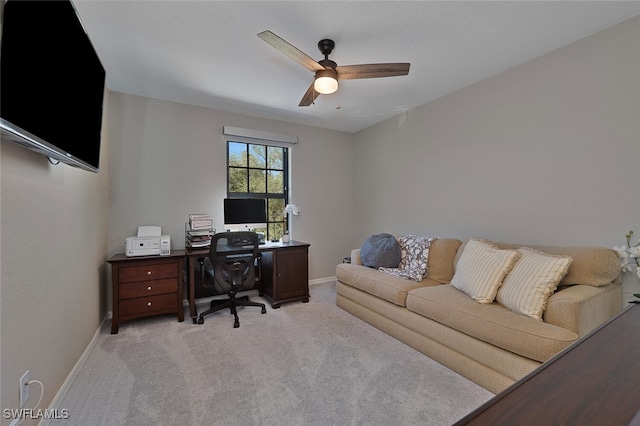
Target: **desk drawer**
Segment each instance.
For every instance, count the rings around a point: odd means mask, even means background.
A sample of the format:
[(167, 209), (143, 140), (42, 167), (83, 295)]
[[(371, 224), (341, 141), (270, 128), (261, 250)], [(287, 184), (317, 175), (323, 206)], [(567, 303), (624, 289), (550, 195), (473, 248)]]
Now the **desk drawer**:
[(120, 315), (125, 315), (158, 311), (158, 310), (173, 309), (177, 309), (177, 295), (175, 294), (167, 294), (123, 300), (119, 302), (120, 311)]
[(176, 278), (170, 278), (168, 279), (145, 281), (130, 283), (126, 283), (119, 286), (119, 299), (127, 299), (139, 297), (144, 297), (170, 293), (176, 294), (178, 290), (178, 283)]
[(144, 281), (178, 277), (178, 266), (177, 262), (173, 261), (169, 263), (150, 264), (135, 266), (120, 267), (119, 272), (119, 282), (121, 283)]

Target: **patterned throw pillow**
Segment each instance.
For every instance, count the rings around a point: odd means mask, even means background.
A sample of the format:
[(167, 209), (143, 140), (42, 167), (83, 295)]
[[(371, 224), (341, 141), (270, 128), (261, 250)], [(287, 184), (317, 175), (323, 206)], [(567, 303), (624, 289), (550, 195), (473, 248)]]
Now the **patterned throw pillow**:
[(467, 294), (479, 303), (492, 303), (501, 284), (507, 274), (521, 255), (517, 250), (502, 250), (484, 241), (472, 238), (466, 244), (456, 266), (456, 270), (451, 285)]
[(397, 276), (415, 281), (421, 281), (427, 274), (429, 250), (432, 242), (439, 237), (408, 235), (402, 235), (397, 238), (401, 249), (401, 261), (397, 268), (378, 268), (382, 271)]
[(565, 276), (572, 261), (572, 257), (551, 255), (528, 248), (520, 248), (521, 257), (507, 276), (497, 294), (496, 300), (504, 306), (518, 313), (540, 320), (545, 309), (548, 299), (556, 289), (559, 282)]

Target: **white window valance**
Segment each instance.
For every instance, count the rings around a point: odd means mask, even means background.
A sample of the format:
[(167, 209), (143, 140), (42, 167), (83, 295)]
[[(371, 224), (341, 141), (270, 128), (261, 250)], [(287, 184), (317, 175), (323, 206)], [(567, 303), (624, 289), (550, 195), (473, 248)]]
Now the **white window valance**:
[(226, 137), (227, 140), (235, 140), (241, 142), (255, 142), (265, 144), (276, 145), (280, 144), (287, 145), (294, 145), (298, 143), (298, 139), (297, 136), (286, 135), (263, 131), (229, 126), (223, 126), (223, 133)]

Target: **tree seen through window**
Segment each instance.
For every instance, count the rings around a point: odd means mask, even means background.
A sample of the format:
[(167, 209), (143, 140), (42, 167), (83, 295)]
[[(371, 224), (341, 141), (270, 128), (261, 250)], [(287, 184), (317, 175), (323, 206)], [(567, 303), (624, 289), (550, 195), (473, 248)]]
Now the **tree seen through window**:
[(286, 222), (283, 211), (288, 199), (288, 149), (284, 147), (256, 144), (232, 141), (227, 141), (227, 157), (228, 173), (227, 198), (265, 198), (267, 202), (267, 229), (255, 229), (256, 232), (264, 232), (267, 240), (280, 239), (286, 230)]

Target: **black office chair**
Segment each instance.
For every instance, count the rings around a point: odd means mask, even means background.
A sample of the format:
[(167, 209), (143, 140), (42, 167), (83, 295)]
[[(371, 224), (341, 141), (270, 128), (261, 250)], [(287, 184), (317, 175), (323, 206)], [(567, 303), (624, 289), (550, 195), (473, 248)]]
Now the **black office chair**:
[(248, 296), (236, 297), (237, 292), (252, 290), (261, 279), (261, 268), (259, 248), (259, 237), (255, 232), (227, 232), (215, 234), (212, 238), (209, 255), (209, 259), (213, 268), (211, 271), (201, 267), (201, 279), (203, 287), (211, 289), (214, 294), (228, 294), (229, 298), (221, 300), (212, 300), (210, 308), (199, 315), (198, 324), (204, 324), (204, 316), (223, 309), (229, 308), (235, 319), (234, 328), (239, 328), (239, 321), (236, 309), (237, 306), (254, 306), (262, 308), (262, 314), (266, 313), (266, 304), (249, 301)]

